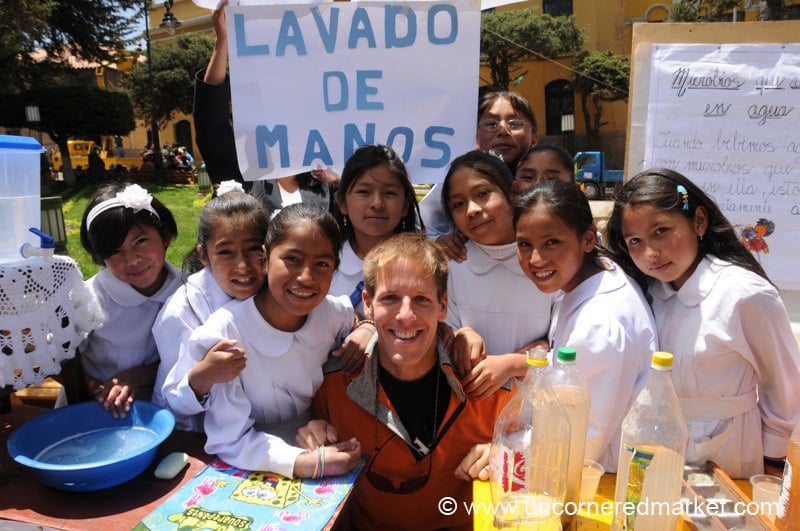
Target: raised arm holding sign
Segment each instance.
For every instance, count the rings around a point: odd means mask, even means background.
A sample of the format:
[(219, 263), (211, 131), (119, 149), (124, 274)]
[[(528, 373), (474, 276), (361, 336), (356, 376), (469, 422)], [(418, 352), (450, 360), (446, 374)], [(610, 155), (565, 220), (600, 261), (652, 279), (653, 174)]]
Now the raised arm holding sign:
[[(221, 7), (213, 12), (212, 21), (216, 36), (215, 47), (207, 68), (199, 73), (195, 83), (195, 98), (194, 115), (198, 147), (202, 153), (212, 182), (217, 183), (226, 179), (243, 180), (239, 170), (233, 133), (233, 127), (229, 113), (230, 103), (230, 87), (227, 75), (228, 47), (224, 8), (228, 0), (223, 0)], [(313, 173), (307, 172), (297, 175), (290, 175), (271, 181), (261, 181), (249, 184), (249, 192), (262, 201), (273, 213), (284, 206), (296, 202), (312, 203), (333, 211), (335, 204), (335, 180), (328, 179), (328, 172), (321, 170)]]

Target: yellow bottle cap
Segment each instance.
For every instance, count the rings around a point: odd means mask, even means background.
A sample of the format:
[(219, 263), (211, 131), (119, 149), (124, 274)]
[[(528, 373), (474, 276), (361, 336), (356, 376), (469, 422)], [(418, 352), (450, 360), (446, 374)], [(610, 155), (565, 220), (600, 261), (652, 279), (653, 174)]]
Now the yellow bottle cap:
[(539, 366), (539, 367), (548, 365), (547, 354), (547, 350), (540, 348), (535, 348), (526, 351), (526, 363), (530, 366)]
[(673, 354), (666, 352), (654, 352), (652, 356), (651, 367), (654, 369), (671, 369), (673, 364)]

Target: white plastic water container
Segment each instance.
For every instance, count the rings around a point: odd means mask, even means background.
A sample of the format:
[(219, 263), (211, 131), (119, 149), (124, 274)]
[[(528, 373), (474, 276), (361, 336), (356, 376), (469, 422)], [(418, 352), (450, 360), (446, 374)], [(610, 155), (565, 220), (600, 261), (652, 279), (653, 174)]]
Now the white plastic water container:
[(43, 148), (34, 138), (20, 136), (0, 135), (0, 264), (15, 262), (24, 260), (20, 253), (20, 248), (25, 242), (38, 246), (39, 238), (27, 230), (31, 227), (39, 227), (41, 223), (40, 202), (40, 156)]

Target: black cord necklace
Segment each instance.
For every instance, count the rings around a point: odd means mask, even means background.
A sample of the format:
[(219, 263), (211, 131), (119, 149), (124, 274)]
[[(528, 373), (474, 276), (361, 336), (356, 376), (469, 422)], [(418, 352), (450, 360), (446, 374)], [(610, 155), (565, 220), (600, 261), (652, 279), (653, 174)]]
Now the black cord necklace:
[[(441, 384), (441, 375), (442, 371), (437, 362), (435, 366), (436, 374), (434, 398), (434, 410), (433, 421), (429, 439), (427, 445), (421, 440), (418, 434), (412, 441), (413, 448), (415, 452), (423, 457), (430, 453), (436, 440), (437, 430), (439, 420), (438, 415), (439, 396)], [(375, 399), (375, 450), (377, 454), (383, 446), (379, 446), (378, 431), (378, 418), (377, 414), (378, 410), (378, 386), (376, 386)], [(421, 426), (424, 436), (428, 436), (428, 431), (424, 424)], [(379, 372), (386, 370), (379, 366)], [(387, 376), (392, 377), (388, 373)]]

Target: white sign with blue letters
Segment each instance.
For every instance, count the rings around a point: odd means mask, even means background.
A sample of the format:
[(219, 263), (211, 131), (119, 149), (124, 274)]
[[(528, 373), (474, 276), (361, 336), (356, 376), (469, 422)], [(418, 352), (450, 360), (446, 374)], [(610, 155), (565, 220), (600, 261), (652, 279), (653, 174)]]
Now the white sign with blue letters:
[(317, 4), (238, 6), (226, 10), (229, 42), (232, 101), (237, 154), (243, 176), (248, 180), (273, 179), (317, 168), (330, 168), (339, 174), (347, 159), (362, 144), (388, 144), (405, 160), (413, 182), (441, 182), (451, 160), (474, 147), (479, 60), (480, 0), (459, 0), (451, 2), (340, 2)]

